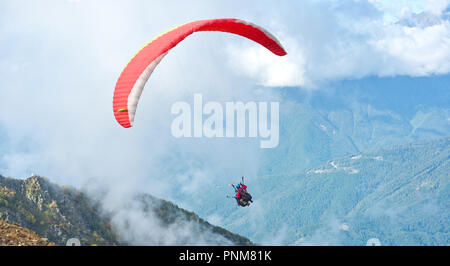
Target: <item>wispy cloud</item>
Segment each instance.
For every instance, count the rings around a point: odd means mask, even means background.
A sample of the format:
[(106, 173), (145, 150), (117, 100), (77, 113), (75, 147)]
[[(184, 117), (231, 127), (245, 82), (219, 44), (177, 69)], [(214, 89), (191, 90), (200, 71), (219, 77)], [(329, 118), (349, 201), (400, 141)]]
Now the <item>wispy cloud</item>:
[[(0, 135), (5, 136), (0, 142), (7, 150), (0, 156), (1, 174), (22, 177), (35, 173), (48, 176), (54, 181), (80, 186), (89, 178), (104, 178), (104, 183), (116, 198), (142, 191), (167, 198), (175, 198), (177, 194), (194, 195), (210, 182), (229, 184), (234, 177), (256, 174), (258, 168), (260, 152), (259, 143), (246, 140), (186, 140), (174, 141), (169, 131), (171, 122), (170, 105), (178, 100), (191, 101), (193, 92), (202, 92), (205, 98), (217, 101), (278, 99), (278, 94), (268, 89), (255, 89), (255, 83), (266, 86), (299, 86), (310, 89), (319, 87), (321, 82), (346, 78), (354, 78), (372, 75), (430, 75), (450, 72), (449, 22), (441, 17), (445, 10), (445, 2), (425, 5), (423, 11), (438, 17), (438, 23), (430, 26), (418, 27), (385, 22), (384, 16), (388, 11), (376, 4), (365, 1), (265, 1), (188, 1), (30, 1), (19, 0), (0, 2), (0, 76), (2, 83), (0, 94)], [(266, 28), (277, 36), (288, 51), (288, 57), (278, 58), (245, 39), (224, 34), (200, 33), (187, 39), (167, 56), (155, 71), (146, 87), (137, 114), (136, 127), (130, 130), (120, 128), (114, 120), (111, 104), (113, 89), (120, 72), (133, 53), (153, 37), (174, 26), (193, 20), (218, 17), (235, 17), (251, 21)], [(140, 217), (141, 213), (131, 214), (124, 210), (123, 214), (116, 217)], [(121, 208), (120, 203), (116, 205), (107, 208)]]
[[(450, 22), (443, 16), (450, 1), (428, 1), (421, 4), (400, 1), (376, 1), (317, 1), (309, 3), (291, 3), (289, 10), (270, 6), (275, 12), (280, 11), (275, 28), (286, 43), (287, 57), (282, 59), (272, 58), (259, 47), (248, 44), (245, 47), (234, 45), (234, 49), (229, 49), (236, 68), (266, 86), (300, 86), (306, 88), (316, 88), (321, 82), (333, 80), (371, 76), (394, 76), (398, 75), (423, 76), (448, 73), (450, 69)], [(411, 21), (420, 19), (416, 14), (426, 14), (434, 23), (427, 25), (423, 23), (406, 25), (396, 22), (407, 19)], [(392, 17), (387, 21), (386, 17)]]

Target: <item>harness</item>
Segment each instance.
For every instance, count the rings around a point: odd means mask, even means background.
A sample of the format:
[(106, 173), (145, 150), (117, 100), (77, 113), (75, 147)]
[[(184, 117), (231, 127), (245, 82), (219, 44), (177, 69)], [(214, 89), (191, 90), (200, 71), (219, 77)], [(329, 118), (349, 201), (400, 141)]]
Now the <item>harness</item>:
[(245, 189), (240, 185), (244, 185), (244, 177), (242, 177), (242, 181), (239, 186), (240, 190), (238, 190), (233, 184), (229, 184), (235, 189), (235, 193), (240, 193), (240, 197), (238, 199), (236, 196), (233, 198), (236, 198), (239, 205), (243, 207), (250, 205), (250, 202), (252, 202), (252, 196), (248, 193), (246, 189)]

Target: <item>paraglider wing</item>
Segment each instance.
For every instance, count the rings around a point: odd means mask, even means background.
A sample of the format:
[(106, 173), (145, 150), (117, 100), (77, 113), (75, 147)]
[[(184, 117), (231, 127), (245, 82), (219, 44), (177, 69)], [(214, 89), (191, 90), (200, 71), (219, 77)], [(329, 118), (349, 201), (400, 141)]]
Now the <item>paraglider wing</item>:
[(126, 128), (131, 127), (133, 124), (137, 105), (145, 84), (155, 68), (167, 53), (167, 52), (192, 33), (202, 31), (217, 31), (226, 32), (242, 36), (254, 41), (265, 47), (278, 56), (285, 56), (286, 52), (277, 39), (267, 31), (256, 25), (242, 20), (234, 19), (213, 19), (192, 22), (179, 26), (155, 38), (138, 51), (123, 70), (116, 84), (113, 100), (113, 109), (115, 117), (119, 124)]

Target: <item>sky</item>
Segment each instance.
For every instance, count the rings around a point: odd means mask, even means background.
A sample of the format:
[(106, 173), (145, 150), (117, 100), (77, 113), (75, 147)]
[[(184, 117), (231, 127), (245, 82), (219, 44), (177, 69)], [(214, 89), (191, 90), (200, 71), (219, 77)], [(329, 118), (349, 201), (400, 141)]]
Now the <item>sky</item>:
[[(202, 93), (205, 99), (216, 101), (236, 100), (251, 101), (279, 99), (280, 95), (270, 88), (291, 87), (305, 91), (321, 90), (324, 85), (343, 80), (360, 79), (366, 77), (431, 77), (450, 73), (450, 0), (411, 1), (364, 0), (324, 1), (199, 1), (124, 1), (44, 0), (40, 1), (0, 0), (0, 77), (2, 84), (0, 91), (0, 174), (20, 178), (36, 174), (46, 176), (54, 182), (82, 187), (93, 179), (100, 180), (110, 188), (107, 208), (114, 209), (131, 194), (140, 191), (170, 198), (173, 190), (183, 193), (196, 193), (199, 187), (219, 181), (230, 182), (234, 176), (254, 175), (258, 168), (259, 142), (246, 139), (200, 140), (174, 139), (170, 133), (171, 114), (170, 107), (174, 101), (192, 101), (193, 93)], [(145, 88), (133, 129), (122, 129), (113, 118), (112, 95), (116, 80), (128, 60), (143, 44), (170, 28), (193, 20), (227, 17), (248, 20), (265, 28), (275, 35), (287, 50), (288, 55), (280, 58), (244, 38), (216, 33), (202, 33), (191, 36), (170, 52), (156, 69)], [(164, 176), (168, 166), (173, 167), (179, 161), (184, 163), (173, 177)]]

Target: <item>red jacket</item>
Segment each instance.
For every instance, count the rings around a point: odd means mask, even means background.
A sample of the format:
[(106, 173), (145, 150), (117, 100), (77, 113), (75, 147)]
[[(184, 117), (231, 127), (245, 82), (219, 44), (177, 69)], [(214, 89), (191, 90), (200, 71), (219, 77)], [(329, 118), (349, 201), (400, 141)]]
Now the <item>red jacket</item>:
[(241, 193), (239, 192), (236, 193), (236, 198), (240, 199), (239, 198), (241, 197)]
[(240, 190), (242, 189), (246, 190), (247, 186), (243, 184), (242, 183), (241, 187), (238, 188), (238, 191), (242, 191)]

